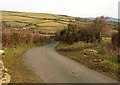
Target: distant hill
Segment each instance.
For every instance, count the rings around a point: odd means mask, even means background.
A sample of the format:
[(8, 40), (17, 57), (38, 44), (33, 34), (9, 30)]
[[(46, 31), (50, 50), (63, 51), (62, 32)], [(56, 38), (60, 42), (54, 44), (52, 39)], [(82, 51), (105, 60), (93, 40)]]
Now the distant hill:
[[(118, 22), (119, 19), (120, 21), (120, 19), (111, 17), (109, 17), (108, 21)], [(92, 17), (90, 17), (88, 18), (94, 20), (96, 18)]]
[(111, 21), (118, 22), (119, 19), (117, 18), (113, 18), (111, 17), (107, 20)]

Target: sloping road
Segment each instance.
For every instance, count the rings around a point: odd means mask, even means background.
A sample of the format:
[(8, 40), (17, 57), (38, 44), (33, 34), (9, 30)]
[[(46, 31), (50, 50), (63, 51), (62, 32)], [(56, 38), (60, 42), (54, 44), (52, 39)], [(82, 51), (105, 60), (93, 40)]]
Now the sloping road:
[(40, 76), (45, 83), (115, 83), (118, 82), (114, 80), (105, 76), (102, 74), (92, 70), (78, 63), (73, 60), (66, 57), (58, 54), (55, 50), (56, 49), (54, 49), (57, 44), (58, 46), (58, 42), (53, 42), (50, 44), (42, 47), (34, 48), (29, 50), (24, 54), (25, 58), (25, 60), (30, 66), (31, 70), (32, 70), (39, 76)]

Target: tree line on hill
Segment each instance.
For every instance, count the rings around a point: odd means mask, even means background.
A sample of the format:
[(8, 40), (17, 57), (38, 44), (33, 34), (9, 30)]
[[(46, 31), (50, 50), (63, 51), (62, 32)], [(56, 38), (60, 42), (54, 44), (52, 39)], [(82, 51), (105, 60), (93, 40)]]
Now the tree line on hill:
[[(108, 30), (106, 29), (105, 28), (108, 22), (108, 17), (101, 16), (96, 18), (92, 21), (92, 23), (88, 25), (82, 26), (79, 21), (71, 22), (73, 23), (68, 24), (67, 29), (65, 29), (57, 33), (56, 34), (56, 39), (60, 41), (64, 42), (68, 44), (74, 44), (72, 43), (82, 41), (85, 42), (90, 43), (94, 42), (98, 42), (98, 43), (102, 41), (102, 32), (103, 28), (105, 32), (106, 31), (107, 32)], [(118, 43), (120, 46), (120, 31), (118, 28), (118, 32), (116, 32), (112, 34), (111, 33), (112, 43), (113, 45), (118, 46)]]

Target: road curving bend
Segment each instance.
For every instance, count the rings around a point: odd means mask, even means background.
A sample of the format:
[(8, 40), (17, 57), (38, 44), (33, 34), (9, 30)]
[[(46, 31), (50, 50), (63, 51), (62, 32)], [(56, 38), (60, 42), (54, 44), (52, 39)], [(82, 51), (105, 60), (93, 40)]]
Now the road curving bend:
[(82, 65), (75, 61), (64, 56), (58, 54), (55, 50), (55, 48), (58, 44), (59, 43), (55, 41), (50, 44), (42, 47), (34, 48), (29, 50), (24, 54), (25, 58), (25, 60), (29, 65), (31, 70), (35, 72), (45, 83), (117, 83), (117, 81), (102, 74), (96, 71), (90, 69)]

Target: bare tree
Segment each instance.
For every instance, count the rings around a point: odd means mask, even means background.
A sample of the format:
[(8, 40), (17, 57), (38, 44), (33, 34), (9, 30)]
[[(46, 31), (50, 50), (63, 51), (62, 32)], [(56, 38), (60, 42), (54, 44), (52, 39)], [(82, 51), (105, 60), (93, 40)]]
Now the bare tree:
[(95, 28), (97, 33), (96, 35), (96, 39), (98, 39), (98, 42), (101, 42), (102, 38), (101, 33), (103, 28), (106, 26), (108, 17), (101, 16), (96, 18), (95, 19), (93, 22), (93, 28)]

